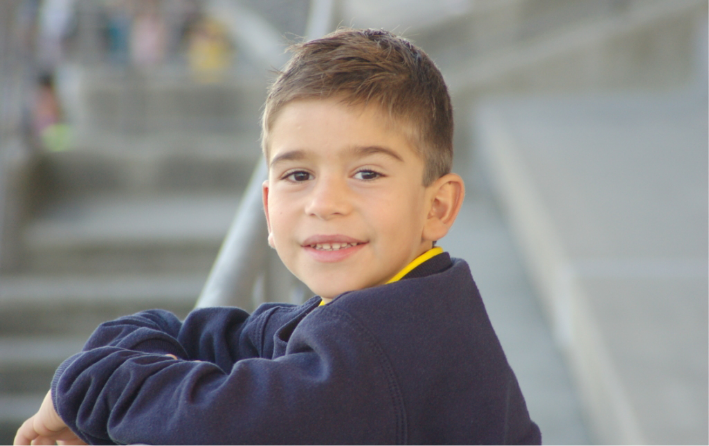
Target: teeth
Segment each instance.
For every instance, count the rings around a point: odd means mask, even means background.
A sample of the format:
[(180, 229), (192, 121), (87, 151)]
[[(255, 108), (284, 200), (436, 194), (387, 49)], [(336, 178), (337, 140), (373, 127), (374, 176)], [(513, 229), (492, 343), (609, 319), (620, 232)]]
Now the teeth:
[(334, 243), (330, 244), (328, 243), (324, 243), (322, 244), (318, 244), (312, 245), (314, 249), (321, 250), (325, 250), (332, 251), (351, 247), (356, 245), (356, 243)]

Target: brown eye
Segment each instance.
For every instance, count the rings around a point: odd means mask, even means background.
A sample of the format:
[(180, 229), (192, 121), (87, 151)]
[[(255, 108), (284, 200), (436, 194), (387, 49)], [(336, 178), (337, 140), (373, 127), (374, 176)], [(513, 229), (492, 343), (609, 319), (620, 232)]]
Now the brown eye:
[(294, 171), (296, 172), (292, 172), (285, 176), (285, 179), (287, 179), (290, 181), (297, 182), (301, 182), (306, 181), (312, 179), (312, 175), (310, 173), (303, 171)]
[(357, 172), (354, 176), (355, 179), (364, 180), (373, 180), (378, 178), (382, 175), (380, 173), (370, 170), (362, 170)]

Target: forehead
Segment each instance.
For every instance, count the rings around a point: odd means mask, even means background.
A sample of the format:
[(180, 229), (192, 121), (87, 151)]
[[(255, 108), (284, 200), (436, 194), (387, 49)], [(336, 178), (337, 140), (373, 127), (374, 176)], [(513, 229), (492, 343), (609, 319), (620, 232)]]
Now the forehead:
[[(281, 107), (273, 117), (269, 132), (265, 133), (264, 144), (269, 161), (281, 151), (314, 149), (323, 146), (335, 152), (342, 147), (391, 147), (399, 151), (410, 152), (418, 157), (419, 153), (416, 147), (413, 126), (393, 118), (379, 106), (374, 104), (363, 105), (346, 103), (341, 97), (322, 99), (301, 99), (293, 101)], [(369, 151), (358, 151), (361, 155)]]

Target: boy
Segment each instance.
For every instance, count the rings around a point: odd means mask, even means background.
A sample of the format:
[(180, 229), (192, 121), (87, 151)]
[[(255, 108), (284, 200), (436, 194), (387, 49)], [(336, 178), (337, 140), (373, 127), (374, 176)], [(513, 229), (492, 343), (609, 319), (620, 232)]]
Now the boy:
[(383, 31), (346, 29), (295, 47), (293, 58), (271, 88), (263, 116), (263, 148), (269, 168), (269, 178), (262, 188), (270, 242), (288, 268), (318, 295), (302, 305), (263, 304), (251, 316), (236, 308), (210, 308), (193, 311), (183, 323), (167, 312), (152, 310), (100, 325), (82, 351), (60, 365), (41, 410), (19, 429), (16, 441), (64, 439), (109, 443), (540, 443), (539, 429), (529, 418), (522, 394), (491, 326), (467, 265), (433, 246), (452, 226), (464, 197), (462, 178), (451, 173), (453, 120), (450, 100), (440, 72), (423, 52), (406, 41)]

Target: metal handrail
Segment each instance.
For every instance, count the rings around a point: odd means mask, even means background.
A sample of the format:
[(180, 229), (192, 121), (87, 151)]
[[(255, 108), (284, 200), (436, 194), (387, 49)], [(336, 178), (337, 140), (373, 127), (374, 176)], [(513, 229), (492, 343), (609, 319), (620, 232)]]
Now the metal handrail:
[(258, 162), (238, 209), (196, 305), (197, 308), (215, 306), (235, 305), (244, 308), (251, 308), (252, 290), (259, 275), (264, 269), (266, 264), (267, 242), (267, 229), (263, 210), (261, 189), (263, 181), (267, 178), (267, 167), (262, 157)]
[(226, 0), (209, 0), (205, 7), (210, 16), (217, 17), (224, 23), (233, 42), (239, 42), (239, 47), (249, 53), (253, 59), (259, 61), (264, 68), (279, 67), (285, 63), (286, 59), (283, 51), (283, 44), (280, 34), (270, 23), (246, 6), (242, 5), (240, 1)]
[[(268, 281), (288, 282), (292, 279), (286, 274), (269, 274), (267, 232), (262, 203), (262, 183), (268, 179), (268, 172), (265, 160), (261, 157), (256, 166), (236, 214), (195, 307), (226, 306), (231, 305), (249, 309), (261, 302), (270, 299), (269, 290), (282, 290), (284, 286), (269, 286)], [(306, 35), (308, 40), (324, 35), (330, 30), (334, 22), (336, 7), (335, 0), (311, 0)], [(263, 61), (268, 63), (277, 62), (279, 67), (285, 62), (279, 45), (268, 46), (278, 51), (279, 55), (266, 52), (263, 44), (259, 44), (259, 48), (254, 50), (254, 54), (260, 54)], [(230, 8), (233, 13), (236, 3), (215, 0), (211, 5), (214, 11), (219, 11), (220, 17), (244, 17), (239, 14), (228, 14)], [(292, 289), (291, 294), (297, 296), (302, 293), (297, 282), (285, 284)], [(254, 289), (260, 277), (262, 281), (262, 294), (254, 299)], [(293, 296), (282, 296), (281, 299), (293, 300)], [(237, 18), (231, 20), (227, 18), (227, 22), (242, 20)]]

